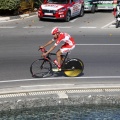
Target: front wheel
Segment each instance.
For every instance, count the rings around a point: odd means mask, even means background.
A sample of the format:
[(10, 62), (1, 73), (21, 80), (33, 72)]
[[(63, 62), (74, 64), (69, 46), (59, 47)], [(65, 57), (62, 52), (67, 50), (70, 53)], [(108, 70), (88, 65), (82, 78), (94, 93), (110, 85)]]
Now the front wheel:
[(71, 18), (71, 14), (69, 10), (66, 15), (65, 20), (67, 22), (69, 22)]
[(49, 60), (41, 59), (37, 59), (39, 60), (35, 60), (31, 65), (30, 68), (30, 72), (32, 76), (32, 77), (43, 78), (41, 77), (46, 77), (51, 73), (52, 67), (51, 62)]
[(76, 77), (82, 74), (84, 68), (84, 64), (83, 63), (80, 59), (74, 58), (71, 59), (67, 61), (66, 62), (63, 68), (63, 71), (66, 76), (71, 77)]

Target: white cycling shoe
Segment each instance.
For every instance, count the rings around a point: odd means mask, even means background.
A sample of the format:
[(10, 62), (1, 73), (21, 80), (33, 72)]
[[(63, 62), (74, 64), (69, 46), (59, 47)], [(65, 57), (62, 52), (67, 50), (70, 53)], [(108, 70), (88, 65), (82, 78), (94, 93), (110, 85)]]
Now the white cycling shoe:
[(61, 71), (61, 68), (53, 68), (52, 71), (57, 72)]

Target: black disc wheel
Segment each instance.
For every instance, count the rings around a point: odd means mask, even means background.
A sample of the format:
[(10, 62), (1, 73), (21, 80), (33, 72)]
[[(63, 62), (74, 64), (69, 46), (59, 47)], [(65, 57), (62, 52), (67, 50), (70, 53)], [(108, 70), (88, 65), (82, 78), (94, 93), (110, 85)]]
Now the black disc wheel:
[(84, 66), (83, 62), (79, 59), (74, 58), (69, 60), (65, 63), (63, 70), (65, 75), (69, 77), (76, 77), (82, 74), (84, 67)]
[(35, 61), (31, 64), (30, 68), (30, 72), (32, 75), (32, 77), (35, 77), (40, 78), (49, 76), (51, 72), (52, 68), (51, 62), (49, 60), (39, 59)]

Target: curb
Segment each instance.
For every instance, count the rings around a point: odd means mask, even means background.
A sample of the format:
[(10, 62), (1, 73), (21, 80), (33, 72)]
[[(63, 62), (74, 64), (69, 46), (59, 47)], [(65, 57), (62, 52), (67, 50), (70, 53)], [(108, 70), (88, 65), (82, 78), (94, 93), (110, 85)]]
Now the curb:
[(82, 85), (75, 85), (55, 86), (56, 85), (51, 86), (47, 86), (47, 89), (46, 86), (39, 86), (39, 85), (36, 87), (32, 86), (34, 87), (29, 86), (31, 87), (27, 86), (29, 87), (12, 87), (4, 89), (0, 89), (0, 99), (3, 95), (4, 97), (4, 98), (10, 95), (19, 96), (22, 94), (29, 95), (27, 94), (31, 95), (29, 94), (34, 94), (38, 95), (37, 94), (41, 95), (48, 94), (54, 94), (58, 93), (56, 94), (60, 93), (58, 94), (62, 93), (66, 94), (67, 93), (85, 93), (83, 94), (90, 93), (107, 93), (111, 94), (115, 93), (114, 94), (118, 92), (120, 92), (120, 84), (104, 84), (106, 85), (102, 84), (89, 84), (89, 86), (84, 84), (80, 84)]
[(7, 21), (15, 19), (19, 19), (31, 16), (39, 14), (36, 12), (32, 12), (34, 13), (20, 15), (7, 17), (0, 17), (0, 21)]
[(59, 106), (59, 105), (66, 106), (75, 106), (80, 105), (78, 106), (93, 105), (91, 106), (99, 105), (106, 106), (104, 105), (112, 106), (119, 105), (120, 103), (120, 94), (119, 96), (120, 90), (120, 84), (99, 84), (95, 83), (97, 84), (88, 84), (72, 85), (58, 86), (54, 85), (50, 86), (43, 86), (39, 85), (36, 87), (26, 86), (28, 87), (23, 86), (10, 88), (0, 89), (0, 112), (2, 111), (6, 111), (17, 110), (17, 108), (23, 110), (23, 108), (28, 110), (40, 107)]

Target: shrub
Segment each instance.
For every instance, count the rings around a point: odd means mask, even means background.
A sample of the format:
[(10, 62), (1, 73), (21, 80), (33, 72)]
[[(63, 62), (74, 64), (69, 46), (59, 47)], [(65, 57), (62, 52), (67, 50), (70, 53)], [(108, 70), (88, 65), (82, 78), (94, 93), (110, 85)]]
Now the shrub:
[(0, 10), (14, 10), (18, 9), (18, 8), (20, 4), (20, 0), (0, 0)]

